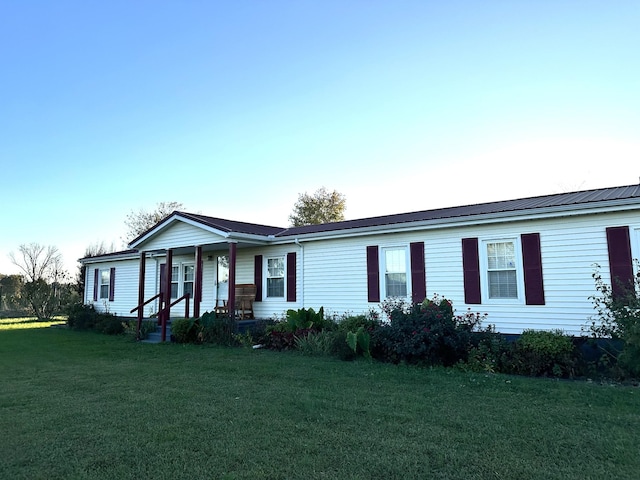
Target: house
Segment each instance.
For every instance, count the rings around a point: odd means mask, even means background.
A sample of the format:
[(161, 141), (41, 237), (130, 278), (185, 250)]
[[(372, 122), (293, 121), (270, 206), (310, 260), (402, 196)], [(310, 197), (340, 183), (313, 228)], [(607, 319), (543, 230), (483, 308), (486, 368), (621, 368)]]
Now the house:
[(560, 329), (577, 336), (594, 311), (590, 297), (596, 293), (592, 274), (597, 263), (605, 280), (629, 280), (633, 274), (632, 258), (640, 258), (640, 184), (390, 215), (294, 228), (283, 228), (247, 223), (176, 211), (134, 240), (126, 251), (80, 259), (86, 267), (84, 303), (124, 316), (146, 301), (144, 317), (161, 310), (159, 292), (170, 291), (172, 302), (188, 294), (182, 303), (170, 308), (174, 315), (182, 315), (182, 308), (189, 306), (189, 315), (195, 316), (221, 305), (224, 299), (233, 305), (235, 284), (256, 284), (254, 309), (256, 318), (280, 316), (289, 308), (324, 307), (326, 312), (360, 314), (378, 306), (387, 297), (406, 297), (418, 302), (437, 293), (451, 300), (457, 312), (471, 311), (489, 314), (487, 320), (501, 333), (519, 333), (524, 329)]

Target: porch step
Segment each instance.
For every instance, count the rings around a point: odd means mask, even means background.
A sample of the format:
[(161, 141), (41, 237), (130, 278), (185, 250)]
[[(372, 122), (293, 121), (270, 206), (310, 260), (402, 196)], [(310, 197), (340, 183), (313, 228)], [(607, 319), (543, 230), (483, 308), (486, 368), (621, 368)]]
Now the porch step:
[[(150, 332), (145, 340), (141, 340), (141, 343), (151, 343), (153, 344), (162, 342), (162, 330), (159, 325), (154, 332)], [(171, 342), (171, 323), (169, 322), (166, 329), (166, 342)]]

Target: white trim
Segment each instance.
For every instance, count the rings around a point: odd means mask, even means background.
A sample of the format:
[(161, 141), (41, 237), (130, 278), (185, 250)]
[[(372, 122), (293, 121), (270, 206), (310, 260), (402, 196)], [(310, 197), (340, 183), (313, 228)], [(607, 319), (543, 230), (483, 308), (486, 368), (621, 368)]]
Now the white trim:
[(386, 257), (385, 252), (388, 250), (404, 250), (405, 256), (405, 272), (406, 292), (406, 296), (397, 298), (405, 298), (412, 299), (411, 282), (410, 248), (408, 244), (402, 243), (404, 244), (397, 244), (379, 245), (379, 270), (380, 292), (381, 301), (392, 296), (387, 295), (386, 280)]
[[(522, 260), (522, 250), (520, 236), (515, 235), (513, 236), (487, 237), (479, 238), (479, 246), (480, 280), (482, 304), (524, 304), (525, 300), (524, 283), (524, 276)], [(510, 242), (514, 244), (514, 257), (516, 277), (517, 298), (490, 298), (489, 291), (489, 274), (487, 245), (491, 243), (505, 243)]]
[[(287, 257), (286, 253), (281, 255), (269, 255), (271, 256), (264, 255), (263, 258), (263, 301), (282, 301), (286, 300), (287, 288)], [(275, 259), (281, 259), (283, 263), (283, 296), (269, 296), (268, 287), (269, 272), (268, 265), (268, 261)], [(272, 277), (275, 278), (281, 278), (279, 277)]]

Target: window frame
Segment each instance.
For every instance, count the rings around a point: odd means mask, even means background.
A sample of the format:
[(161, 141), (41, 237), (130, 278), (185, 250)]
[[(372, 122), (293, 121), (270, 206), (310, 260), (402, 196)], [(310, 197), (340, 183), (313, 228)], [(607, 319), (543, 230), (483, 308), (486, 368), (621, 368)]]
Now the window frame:
[[(109, 301), (110, 296), (111, 276), (111, 271), (110, 267), (105, 269), (99, 269), (99, 283), (98, 300), (103, 301)], [(103, 290), (106, 286), (106, 295), (103, 295)], [(104, 280), (106, 274), (106, 284)]]
[[(392, 244), (388, 245), (381, 245), (379, 248), (379, 264), (380, 286), (380, 299), (384, 300), (388, 298), (403, 298), (412, 299), (411, 276), (411, 267), (410, 250), (408, 244)], [(387, 294), (387, 265), (386, 251), (400, 250), (404, 251), (405, 269), (404, 273), (405, 279), (406, 295), (402, 296), (390, 295)], [(392, 273), (400, 273), (398, 272), (389, 272)]]
[[(279, 255), (265, 256), (264, 259), (264, 268), (263, 291), (264, 293), (263, 300), (267, 300), (286, 301), (287, 285), (287, 267), (286, 254)], [(274, 296), (269, 294), (269, 279), (278, 279), (282, 278), (282, 295)], [(282, 263), (282, 276), (271, 276), (269, 269), (269, 260), (280, 260)]]
[[(480, 280), (482, 304), (524, 304), (525, 298), (524, 270), (523, 265), (523, 258), (521, 240), (519, 236), (507, 236), (503, 237), (495, 237), (479, 238)], [(517, 293), (516, 297), (490, 297), (490, 288), (489, 271), (511, 271), (511, 269), (498, 269), (490, 270), (488, 258), (488, 244), (512, 243), (514, 247), (514, 266), (513, 270), (516, 276), (516, 284)]]
[[(195, 284), (195, 262), (181, 262), (172, 264), (170, 297), (172, 301), (177, 299), (183, 296), (185, 292), (185, 283), (192, 283), (192, 290), (190, 294), (190, 300), (193, 299)], [(189, 281), (185, 281), (185, 276), (187, 267), (193, 267), (193, 280)], [(175, 269), (177, 273), (177, 278), (173, 275)], [(175, 287), (175, 296), (173, 295)]]

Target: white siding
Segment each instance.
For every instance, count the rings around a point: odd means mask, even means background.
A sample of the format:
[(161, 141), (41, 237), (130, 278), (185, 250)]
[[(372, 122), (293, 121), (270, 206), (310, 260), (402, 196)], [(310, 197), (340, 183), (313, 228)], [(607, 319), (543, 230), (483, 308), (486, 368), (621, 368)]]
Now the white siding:
[(139, 249), (151, 251), (150, 250), (174, 248), (181, 247), (188, 247), (225, 241), (220, 236), (203, 229), (190, 225), (186, 223), (177, 221), (173, 223), (153, 238), (143, 244)]
[[(406, 233), (394, 233), (328, 240), (302, 241), (302, 247), (293, 244), (246, 248), (239, 247), (237, 253), (236, 283), (254, 283), (254, 255), (273, 256), (296, 252), (297, 302), (286, 302), (286, 297), (281, 299), (265, 298), (255, 304), (255, 315), (260, 318), (279, 316), (291, 308), (323, 306), (329, 314), (363, 313), (380, 305), (367, 302), (366, 246), (407, 245), (411, 242), (424, 242), (427, 297), (437, 293), (451, 300), (458, 313), (464, 313), (469, 306), (474, 312), (488, 313), (487, 323), (494, 324), (497, 330), (504, 333), (519, 333), (525, 328), (548, 329), (561, 329), (568, 333), (579, 335), (594, 311), (590, 297), (596, 293), (592, 276), (595, 263), (600, 264), (604, 281), (609, 281), (606, 227), (630, 225), (634, 258), (640, 257), (640, 216), (635, 212), (581, 215), (553, 219), (522, 221), (423, 230)], [(483, 300), (483, 305), (465, 305), (464, 293), (461, 240), (467, 237), (476, 237), (480, 240), (496, 238), (519, 238), (522, 233), (540, 233), (545, 302), (542, 306), (525, 305), (523, 297), (519, 303)], [(126, 315), (137, 303), (138, 259), (87, 264), (87, 301), (91, 303), (93, 292), (93, 268), (116, 267), (115, 301), (106, 303), (111, 312)], [(186, 224), (177, 223), (145, 246), (146, 249), (195, 245), (218, 240), (214, 235)], [(202, 313), (215, 307), (215, 255), (210, 262), (205, 252)], [(145, 299), (158, 292), (159, 264), (165, 261), (161, 258), (147, 260)], [(194, 255), (174, 256), (174, 264), (193, 263)], [(103, 310), (106, 306), (98, 301), (96, 307)], [(174, 314), (182, 310), (183, 306), (177, 306)], [(263, 278), (267, 274), (263, 266)]]

